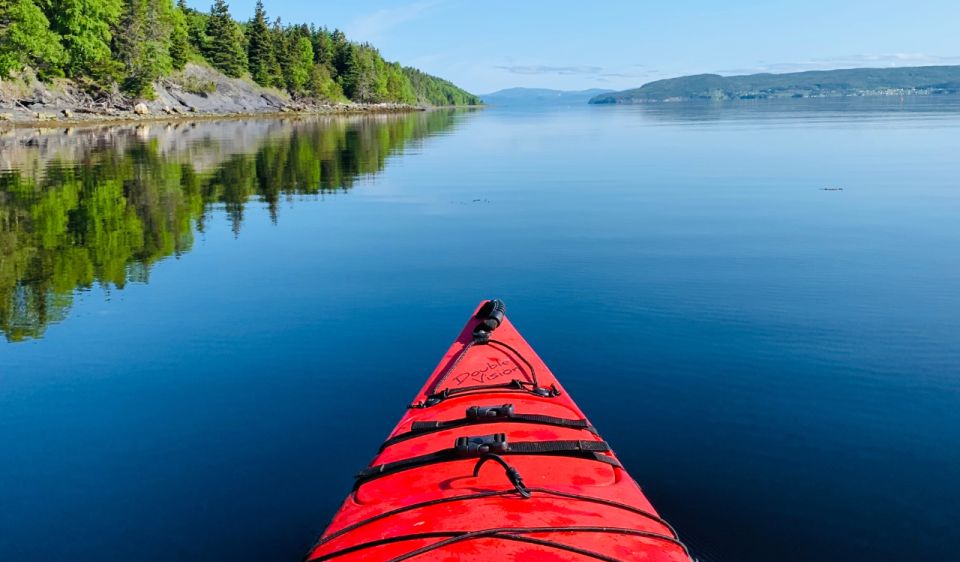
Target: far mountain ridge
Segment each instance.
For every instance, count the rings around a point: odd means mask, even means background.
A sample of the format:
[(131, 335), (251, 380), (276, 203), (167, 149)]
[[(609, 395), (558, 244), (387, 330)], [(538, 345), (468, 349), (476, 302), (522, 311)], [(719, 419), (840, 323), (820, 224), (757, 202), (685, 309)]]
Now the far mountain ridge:
[(588, 101), (592, 104), (626, 104), (681, 101), (859, 96), (898, 95), (936, 95), (960, 93), (960, 66), (921, 66), (923, 67), (866, 68), (809, 71), (779, 74), (766, 73), (732, 76), (709, 74), (694, 75), (655, 81), (634, 89), (597, 95)]

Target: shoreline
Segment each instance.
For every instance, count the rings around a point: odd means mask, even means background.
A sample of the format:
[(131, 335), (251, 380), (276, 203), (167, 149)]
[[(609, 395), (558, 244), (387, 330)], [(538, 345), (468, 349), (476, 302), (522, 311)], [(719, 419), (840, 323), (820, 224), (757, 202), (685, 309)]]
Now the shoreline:
[(402, 104), (341, 104), (343, 105), (317, 106), (306, 109), (285, 108), (276, 111), (226, 112), (190, 112), (137, 114), (131, 110), (113, 114), (86, 113), (81, 110), (66, 109), (67, 113), (61, 110), (56, 113), (50, 112), (35, 112), (13, 109), (0, 109), (0, 131), (27, 128), (51, 128), (167, 122), (178, 122), (224, 120), (234, 120), (318, 116), (359, 115), (363, 114), (378, 115), (409, 113), (455, 108), (479, 108), (484, 106), (418, 106)]
[(91, 93), (71, 79), (56, 79), (46, 82), (38, 80), (33, 72), (25, 72), (10, 78), (0, 78), (0, 130), (27, 127), (70, 127), (93, 124), (261, 118), (271, 118), (294, 115), (345, 115), (407, 113), (436, 108), (423, 98), (411, 103), (389, 102), (368, 103), (310, 98), (293, 99), (286, 91), (259, 86), (248, 78), (231, 78), (204, 64), (188, 63), (183, 69), (154, 82), (152, 99), (136, 98), (115, 92), (111, 94), (106, 92)]

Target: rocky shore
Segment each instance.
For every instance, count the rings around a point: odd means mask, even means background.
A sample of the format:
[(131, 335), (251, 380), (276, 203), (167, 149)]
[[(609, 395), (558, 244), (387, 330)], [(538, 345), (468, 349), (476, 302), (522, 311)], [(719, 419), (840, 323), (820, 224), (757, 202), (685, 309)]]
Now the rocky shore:
[(151, 100), (131, 99), (118, 93), (88, 93), (75, 83), (65, 80), (42, 82), (28, 72), (13, 79), (0, 80), (0, 128), (27, 126), (66, 126), (88, 123), (142, 121), (157, 121), (235, 118), (278, 115), (293, 113), (326, 114), (386, 113), (417, 111), (426, 108), (402, 104), (329, 103), (321, 100), (295, 100), (280, 90), (261, 87), (247, 80), (227, 77), (211, 68), (191, 63), (184, 70), (162, 80), (155, 85), (156, 97)]

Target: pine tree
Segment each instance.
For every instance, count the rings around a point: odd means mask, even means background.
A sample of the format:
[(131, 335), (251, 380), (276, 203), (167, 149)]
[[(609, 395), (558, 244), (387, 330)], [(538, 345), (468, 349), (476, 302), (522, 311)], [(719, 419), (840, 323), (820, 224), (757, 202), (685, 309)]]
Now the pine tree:
[(274, 77), (274, 85), (281, 88), (289, 88), (288, 80), (290, 73), (290, 69), (293, 63), (293, 54), (288, 35), (283, 28), (279, 17), (274, 22), (271, 34), (271, 40), (275, 55), (276, 65), (273, 69)]
[(327, 65), (329, 69), (333, 70), (333, 44), (329, 33), (324, 29), (320, 29), (313, 32), (312, 37), (315, 60), (316, 63)]
[(209, 15), (190, 8), (186, 4), (185, 0), (178, 0), (177, 7), (184, 15), (186, 21), (187, 33), (191, 51), (202, 54), (207, 52), (209, 42), (206, 31), (207, 23), (209, 19)]
[(143, 58), (144, 24), (143, 2), (136, 0), (127, 0), (122, 13), (116, 35), (113, 38), (113, 49), (117, 58), (123, 64), (125, 77), (123, 88), (138, 95), (143, 86), (140, 82), (140, 76), (139, 67)]
[(60, 37), (49, 29), (49, 22), (40, 8), (31, 0), (0, 0), (0, 79), (11, 73), (19, 71), (27, 64), (37, 67), (43, 73), (57, 73), (67, 57), (60, 43)]
[(170, 39), (172, 28), (172, 6), (170, 0), (126, 0), (120, 26), (114, 39), (114, 48), (118, 58), (124, 66), (124, 75), (123, 88), (138, 97), (153, 98), (153, 83), (162, 76), (172, 71), (173, 65), (170, 54)]
[(205, 56), (213, 65), (229, 76), (236, 77), (242, 76), (247, 67), (244, 36), (239, 27), (229, 14), (229, 8), (225, 0), (215, 0), (206, 27), (206, 33), (209, 37), (209, 43)]
[(183, 68), (191, 56), (191, 49), (189, 37), (188, 25), (184, 8), (185, 5), (184, 0), (179, 0), (178, 4), (171, 12), (171, 22), (170, 43), (169, 52), (173, 68), (179, 70)]
[(351, 100), (361, 102), (369, 102), (376, 101), (376, 74), (371, 51), (363, 46), (358, 46), (348, 43), (344, 51), (349, 57), (345, 68), (341, 75), (341, 84), (344, 92)]
[(254, 81), (263, 86), (273, 85), (275, 80), (274, 71), (276, 64), (276, 58), (271, 34), (262, 0), (257, 1), (254, 18), (249, 24), (247, 34), (248, 41), (247, 48), (249, 70)]
[(337, 29), (331, 35), (331, 61), (337, 76), (341, 76), (345, 73), (350, 62), (352, 45), (347, 41), (343, 32)]

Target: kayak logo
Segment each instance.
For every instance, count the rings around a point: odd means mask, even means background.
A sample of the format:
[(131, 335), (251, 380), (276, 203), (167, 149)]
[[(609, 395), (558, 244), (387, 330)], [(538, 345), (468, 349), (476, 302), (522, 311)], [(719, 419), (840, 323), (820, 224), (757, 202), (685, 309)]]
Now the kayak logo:
[(498, 379), (515, 373), (518, 369), (515, 363), (509, 359), (499, 359), (489, 360), (483, 368), (475, 370), (458, 373), (454, 379), (457, 386), (462, 385), (467, 382), (474, 384), (480, 384)]

